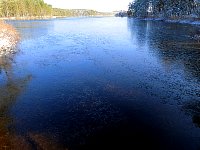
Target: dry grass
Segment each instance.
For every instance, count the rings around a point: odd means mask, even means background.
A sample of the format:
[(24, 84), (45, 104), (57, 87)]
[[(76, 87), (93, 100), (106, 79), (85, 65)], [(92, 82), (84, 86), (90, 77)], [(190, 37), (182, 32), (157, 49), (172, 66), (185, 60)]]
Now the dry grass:
[(5, 23), (4, 21), (0, 21), (0, 32), (4, 32), (5, 30), (9, 31), (10, 34), (15, 35), (15, 38), (18, 39), (19, 37), (17, 32), (14, 27), (10, 25)]
[(16, 53), (15, 48), (19, 40), (19, 34), (16, 29), (12, 26), (2, 21), (0, 21), (0, 55), (5, 54), (14, 53), (15, 51)]
[(14, 27), (10, 25), (5, 23), (4, 21), (0, 21), (0, 33), (4, 33), (5, 32), (10, 35), (12, 35), (16, 42), (17, 41), (19, 40), (19, 35), (15, 28)]

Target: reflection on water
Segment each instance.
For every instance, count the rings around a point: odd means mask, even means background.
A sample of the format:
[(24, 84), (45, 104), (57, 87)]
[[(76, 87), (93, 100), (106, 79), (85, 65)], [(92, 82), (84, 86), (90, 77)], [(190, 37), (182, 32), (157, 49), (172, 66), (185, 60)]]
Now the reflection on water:
[(0, 76), (4, 76), (2, 75), (5, 74), (4, 79), (6, 82), (2, 84), (0, 84), (0, 149), (4, 150), (23, 150), (44, 149), (53, 150), (64, 149), (58, 145), (55, 141), (55, 140), (50, 138), (50, 136), (45, 134), (39, 133), (29, 133), (28, 132), (26, 136), (18, 135), (15, 129), (15, 124), (17, 120), (15, 120), (9, 112), (10, 110), (16, 102), (17, 98), (18, 97), (22, 94), (27, 85), (30, 81), (33, 78), (29, 75), (28, 75), (24, 77), (18, 78), (14, 75), (12, 63), (13, 65), (13, 62), (14, 56), (10, 56), (5, 57), (0, 57)]
[[(47, 20), (43, 21), (44, 20), (30, 20), (29, 22), (25, 21), (17, 21), (13, 22), (11, 21), (7, 21), (7, 23), (14, 25), (16, 29), (20, 32), (21, 39), (27, 39), (25, 40), (41, 37), (39, 36), (43, 36), (47, 34), (48, 34), (49, 29), (51, 29), (53, 27), (53, 23)], [(38, 33), (37, 28), (38, 27), (42, 28), (41, 29), (41, 32)], [(52, 25), (50, 25), (51, 23)]]
[[(200, 28), (194, 26), (178, 24), (149, 21), (140, 21), (132, 19), (128, 19), (128, 27), (131, 34), (132, 40), (135, 45), (140, 45), (140, 49), (146, 49), (151, 55), (156, 57), (162, 66), (157, 66), (158, 63), (152, 62), (154, 66), (150, 69), (149, 75), (142, 75), (147, 76), (147, 80), (151, 79), (153, 86), (149, 81), (148, 84), (156, 89), (155, 93), (156, 97), (161, 96), (160, 98), (163, 99), (163, 102), (171, 104), (177, 103), (182, 106), (185, 101), (189, 101), (193, 99), (199, 99), (200, 87), (199, 89), (200, 77), (200, 53), (199, 48), (200, 44), (198, 40), (193, 37), (197, 36), (200, 32)], [(158, 90), (161, 94), (158, 94)], [(142, 53), (145, 54), (145, 52)]]
[[(131, 33), (132, 38), (139, 39), (140, 44), (147, 42), (150, 51), (152, 51), (153, 55), (156, 55), (168, 71), (172, 71), (176, 69), (181, 69), (181, 72), (183, 72), (185, 81), (184, 84), (180, 84), (178, 87), (171, 83), (173, 86), (172, 88), (176, 87), (176, 94), (183, 95), (176, 97), (183, 101), (179, 101), (183, 106), (183, 110), (192, 116), (193, 123), (200, 127), (200, 104), (199, 106), (200, 98), (200, 47), (199, 38), (200, 32), (200, 28), (198, 27), (187, 25), (178, 24), (170, 23), (141, 21), (130, 19), (128, 22), (128, 26)], [(179, 84), (184, 79), (179, 79)], [(137, 30), (131, 30), (135, 27), (137, 27)], [(178, 78), (180, 73), (174, 77)], [(186, 98), (186, 101), (183, 99)], [(132, 40), (135, 41), (135, 39)], [(172, 81), (175, 82), (175, 80)]]
[[(194, 38), (200, 35), (200, 28), (194, 26), (178, 24), (170, 23), (141, 21), (133, 20), (128, 19), (128, 27), (130, 28), (131, 36), (137, 39), (142, 46), (143, 44), (147, 42), (150, 50), (160, 58), (166, 67), (171, 64), (171, 66), (178, 63), (179, 66), (183, 67), (185, 73), (189, 80), (190, 77), (191, 79), (190, 75), (192, 75), (198, 79), (199, 82), (200, 78), (200, 57), (199, 59), (200, 53), (199, 48), (200, 46), (199, 39)], [(134, 27), (137, 27), (137, 30), (134, 30)]]
[[(15, 103), (18, 96), (20, 96), (30, 80), (31, 80), (31, 76), (27, 76), (20, 78), (16, 78), (13, 72), (13, 68), (12, 66), (13, 62), (13, 58), (14, 56), (9, 57), (9, 56), (5, 57), (0, 57), (0, 65), (1, 73), (0, 75), (3, 76), (3, 72), (5, 74), (4, 79), (5, 77), (6, 82), (2, 84), (0, 84), (0, 149), (5, 149), (12, 150), (10, 149), (20, 150), (24, 149), (28, 150), (33, 148), (31, 142), (25, 137), (16, 134), (15, 131), (15, 121), (11, 115), (10, 116), (9, 111)], [(54, 144), (53, 144), (44, 136), (40, 134), (30, 134), (30, 139), (34, 142), (39, 143), (36, 145), (39, 149), (39, 146), (44, 148), (48, 148), (51, 144), (51, 147), (48, 149), (56, 149)]]
[[(25, 38), (21, 41), (20, 47), (22, 54), (15, 59), (17, 65), (23, 65), (23, 67), (12, 67), (11, 63), (4, 63), (1, 68), (4, 70), (1, 74), (3, 90), (11, 90), (18, 96), (8, 96), (13, 98), (13, 103), (9, 105), (10, 114), (4, 115), (14, 121), (14, 125), (6, 129), (13, 132), (12, 138), (16, 134), (23, 138), (19, 141), (24, 141), (32, 148), (53, 148), (52, 142), (55, 148), (60, 149), (64, 147), (74, 150), (81, 149), (104, 149), (110, 147), (117, 149), (124, 149), (148, 146), (154, 149), (197, 149), (200, 147), (199, 108), (199, 96), (200, 91), (199, 86), (200, 81), (199, 64), (199, 42), (197, 38), (199, 33), (199, 28), (192, 26), (149, 21), (142, 21), (124, 18), (74, 18), (43, 21), (22, 21), (12, 22), (20, 31)], [(29, 82), (28, 87), (26, 85), (31, 77), (19, 78), (20, 74), (26, 74), (26, 71), (30, 72), (34, 78)]]
[(2, 84), (0, 84), (0, 112), (1, 116), (0, 125), (0, 134), (1, 138), (0, 139), (0, 143), (1, 149), (10, 149), (14, 148), (16, 143), (13, 141), (17, 141), (17, 137), (13, 137), (8, 128), (8, 126), (12, 124), (13, 120), (13, 119), (8, 113), (9, 110), (15, 102), (16, 99), (20, 94), (27, 83), (27, 82), (29, 79), (29, 77), (23, 78), (24, 79), (15, 80), (13, 75), (12, 68), (12, 57), (0, 57), (0, 69), (1, 73), (0, 76), (3, 76), (3, 72), (5, 74), (6, 82), (5, 82)]

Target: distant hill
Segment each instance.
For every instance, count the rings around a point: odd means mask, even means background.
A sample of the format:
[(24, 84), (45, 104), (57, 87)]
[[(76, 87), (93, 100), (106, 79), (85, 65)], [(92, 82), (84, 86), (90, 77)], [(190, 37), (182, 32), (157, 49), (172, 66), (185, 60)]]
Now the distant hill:
[(81, 9), (65, 9), (53, 8), (52, 11), (53, 9), (52, 14), (54, 16), (94, 16), (100, 14), (102, 14), (98, 12), (93, 10)]

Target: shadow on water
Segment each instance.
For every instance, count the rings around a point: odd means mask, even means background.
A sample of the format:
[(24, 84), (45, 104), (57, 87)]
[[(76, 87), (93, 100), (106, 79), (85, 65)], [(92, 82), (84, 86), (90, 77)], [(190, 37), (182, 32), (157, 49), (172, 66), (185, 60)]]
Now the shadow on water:
[(188, 114), (192, 116), (193, 123), (198, 127), (200, 128), (200, 101), (198, 100), (194, 101), (187, 102), (183, 107), (183, 110)]

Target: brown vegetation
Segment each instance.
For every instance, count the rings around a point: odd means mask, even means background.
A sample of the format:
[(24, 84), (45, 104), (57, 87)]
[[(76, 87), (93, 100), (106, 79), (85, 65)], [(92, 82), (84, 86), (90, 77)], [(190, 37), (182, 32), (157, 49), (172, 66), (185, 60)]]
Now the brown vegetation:
[(16, 48), (17, 43), (19, 40), (19, 35), (15, 28), (12, 26), (3, 22), (4, 21), (0, 21), (0, 56), (11, 54), (15, 53), (16, 51), (15, 46)]

